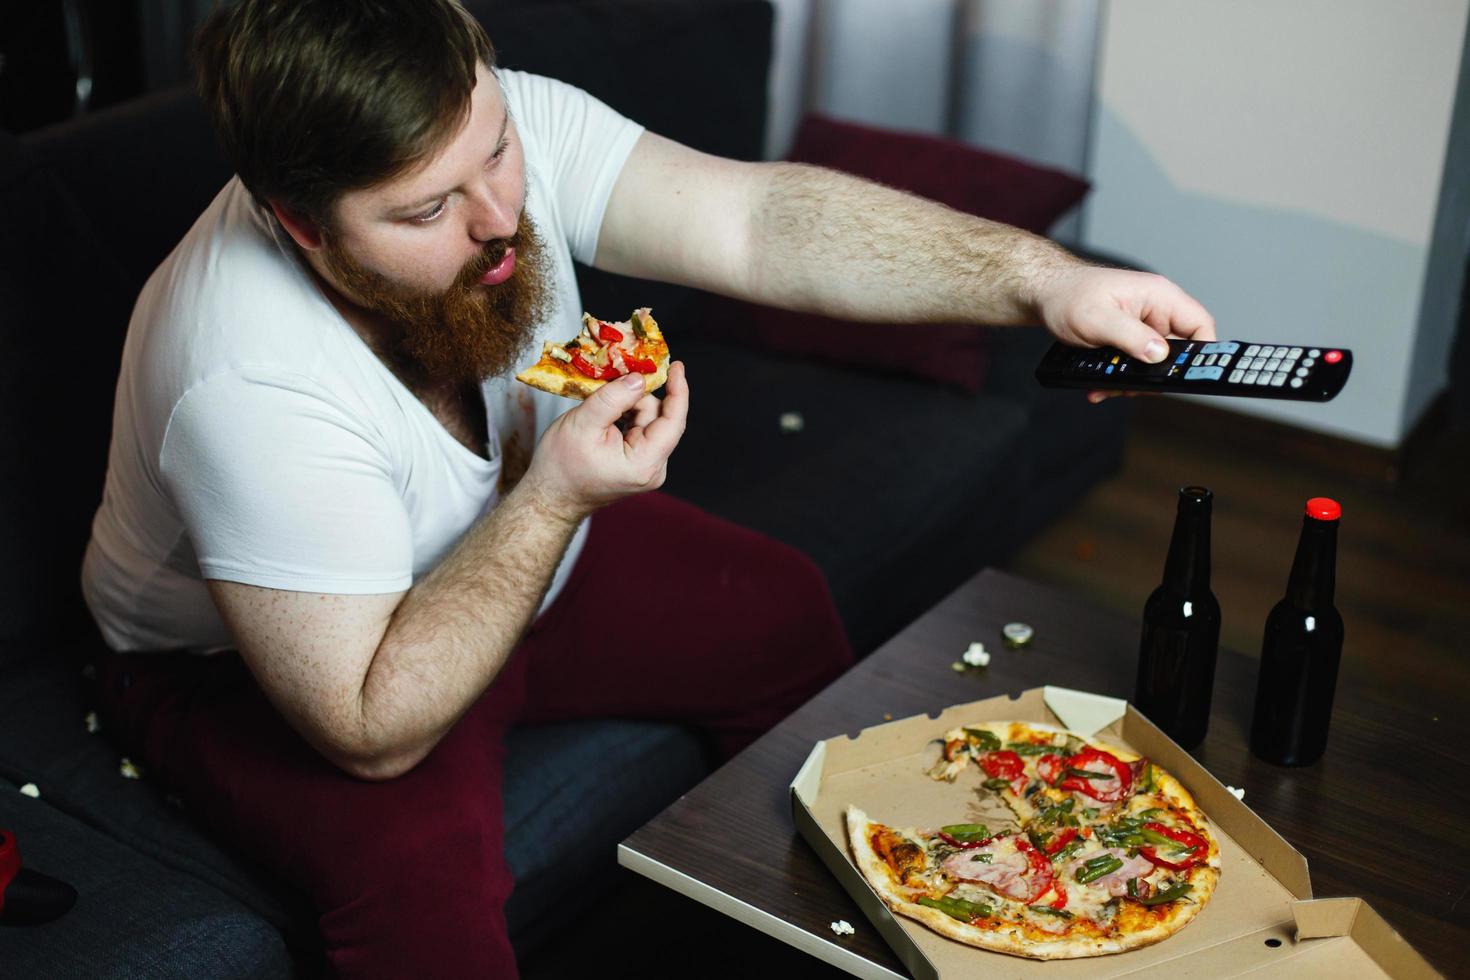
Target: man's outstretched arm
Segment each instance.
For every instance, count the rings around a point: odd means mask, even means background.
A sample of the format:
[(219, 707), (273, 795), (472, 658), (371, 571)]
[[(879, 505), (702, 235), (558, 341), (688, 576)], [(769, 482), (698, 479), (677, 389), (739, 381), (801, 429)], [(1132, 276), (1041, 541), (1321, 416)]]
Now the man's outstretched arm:
[(596, 264), (612, 271), (687, 284), (769, 305), (856, 320), (907, 322), (1043, 323), (1059, 339), (1082, 345), (1111, 344), (1152, 362), (1164, 357), (1164, 335), (1213, 338), (1214, 321), (1202, 306), (1162, 276), (1090, 266), (1045, 239), (1013, 227), (970, 216), (899, 191), (836, 172), (806, 165), (741, 163), (699, 153), (652, 134), (644, 134), (620, 176), (605, 214)]

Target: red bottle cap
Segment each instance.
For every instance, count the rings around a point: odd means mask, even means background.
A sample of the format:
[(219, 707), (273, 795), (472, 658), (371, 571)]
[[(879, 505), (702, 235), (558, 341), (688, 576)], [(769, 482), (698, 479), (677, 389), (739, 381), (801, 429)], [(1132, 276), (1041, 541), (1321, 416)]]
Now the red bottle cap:
[(1329, 498), (1323, 497), (1315, 497), (1308, 500), (1306, 504), (1306, 514), (1315, 519), (1325, 521), (1335, 521), (1341, 519), (1341, 507), (1339, 503)]

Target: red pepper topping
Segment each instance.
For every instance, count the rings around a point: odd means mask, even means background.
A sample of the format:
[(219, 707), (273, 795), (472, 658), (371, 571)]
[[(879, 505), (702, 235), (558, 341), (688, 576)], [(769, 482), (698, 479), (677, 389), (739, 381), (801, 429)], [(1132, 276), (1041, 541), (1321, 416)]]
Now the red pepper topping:
[(1062, 830), (1045, 845), (1045, 852), (1048, 856), (1054, 855), (1079, 835), (1079, 830), (1075, 828), (1067, 828)]
[(604, 342), (617, 343), (623, 340), (623, 333), (618, 330), (611, 325), (603, 321), (599, 321), (598, 338)]
[(1041, 779), (1049, 785), (1054, 784), (1062, 772), (1064, 765), (1062, 758), (1055, 754), (1048, 754), (1040, 757), (1037, 763), (1037, 772)]
[(587, 360), (580, 350), (573, 352), (571, 362), (576, 369), (589, 378), (597, 379), (599, 369), (593, 364)]
[(1024, 774), (1024, 763), (1017, 753), (1007, 750), (999, 750), (985, 753), (979, 760), (982, 767), (989, 777), (1013, 780)]
[(657, 372), (657, 365), (654, 360), (638, 356), (625, 350), (622, 354), (623, 359), (630, 369), (639, 373), (652, 374)]
[(1147, 829), (1162, 835), (1178, 843), (1180, 849), (1188, 851), (1187, 855), (1170, 855), (1179, 858), (1178, 862), (1158, 856), (1158, 848), (1152, 845), (1140, 847), (1138, 851), (1155, 864), (1174, 870), (1183, 870), (1203, 863), (1208, 855), (1208, 844), (1200, 835), (1181, 829), (1171, 828), (1156, 822), (1152, 822), (1142, 825)]
[(1050, 859), (1022, 837), (1016, 837), (1016, 846), (1027, 858), (1031, 870), (1027, 880), (1032, 889), (1030, 894), (1022, 900), (1025, 904), (1033, 904), (1048, 890), (1053, 886), (1055, 880), (1054, 873)]
[[(1116, 802), (1125, 798), (1132, 787), (1132, 772), (1130, 767), (1109, 753), (1092, 747), (1087, 747), (1077, 754), (1065, 760), (1065, 768), (1091, 774), (1101, 774), (1096, 778), (1078, 775), (1070, 775), (1063, 779), (1059, 785), (1063, 789), (1082, 793), (1102, 802)], [(1100, 775), (1112, 772), (1112, 779)]]
[(1050, 907), (1057, 910), (1061, 910), (1066, 907), (1068, 900), (1068, 894), (1064, 887), (1060, 887), (1054, 886), (1058, 898), (1052, 903)]

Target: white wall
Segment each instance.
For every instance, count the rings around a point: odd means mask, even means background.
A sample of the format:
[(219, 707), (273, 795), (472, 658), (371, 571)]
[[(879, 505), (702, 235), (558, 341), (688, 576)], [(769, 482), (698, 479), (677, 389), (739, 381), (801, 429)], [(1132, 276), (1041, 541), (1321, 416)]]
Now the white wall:
[[(1223, 336), (1349, 346), (1358, 360), (1345, 392), (1326, 406), (1232, 398), (1225, 406), (1385, 446), (1396, 446), (1446, 377), (1444, 368), (1465, 257), (1463, 172), (1445, 171), (1457, 90), (1463, 115), (1468, 97), (1460, 67), (1466, 39), (1467, 0), (1238, 0), (1230, 5), (1193, 0), (1119, 0), (1106, 6), (1091, 144), (1094, 190), (1083, 218), (1086, 244), (1135, 258), (1176, 280), (1213, 310)], [(1469, 133), (1456, 143), (1456, 164), (1470, 157)]]

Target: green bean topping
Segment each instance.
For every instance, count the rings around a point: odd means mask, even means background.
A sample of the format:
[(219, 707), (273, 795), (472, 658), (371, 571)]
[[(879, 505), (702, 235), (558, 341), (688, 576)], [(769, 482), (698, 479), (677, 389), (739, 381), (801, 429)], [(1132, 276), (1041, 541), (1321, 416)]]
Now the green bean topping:
[(978, 903), (973, 903), (960, 899), (946, 897), (934, 898), (924, 896), (917, 899), (918, 904), (936, 909), (954, 918), (968, 923), (978, 918), (988, 917), (993, 914), (990, 906)]
[(998, 750), (1001, 746), (1001, 740), (993, 733), (985, 729), (964, 728), (963, 730), (968, 737), (979, 742), (982, 749), (989, 751)]
[(1002, 790), (1010, 787), (1010, 781), (1000, 777), (993, 777), (986, 780), (983, 784), (984, 788), (995, 790)]
[(1185, 882), (1179, 882), (1169, 888), (1160, 891), (1150, 897), (1144, 898), (1137, 897), (1134, 893), (1135, 900), (1146, 906), (1154, 906), (1180, 899), (1192, 890), (1192, 886)]
[(1050, 754), (1054, 754), (1060, 751), (1056, 746), (1024, 742), (1010, 742), (1006, 744), (1006, 748), (1023, 756)]
[(1123, 866), (1123, 860), (1110, 855), (1106, 862), (1084, 868), (1078, 871), (1075, 877), (1079, 883), (1086, 884), (1110, 874)]
[(1108, 779), (1116, 779), (1116, 773), (1110, 772), (1099, 772), (1068, 767), (1063, 772), (1063, 777), (1077, 777), (1091, 780)]
[[(1143, 837), (1150, 843), (1178, 849), (1183, 846), (1180, 842), (1173, 839), (1157, 831), (1144, 827), (1140, 832)], [(1185, 848), (1186, 854), (1193, 849)]]
[(1075, 838), (1050, 857), (1053, 863), (1060, 863), (1068, 858), (1078, 850), (1083, 847), (1085, 842), (1080, 838)]
[(1030, 911), (1051, 915), (1069, 920), (1073, 918), (1073, 914), (1062, 910), (1040, 905), (1027, 906)]
[(954, 839), (964, 843), (983, 840), (992, 836), (986, 826), (982, 824), (957, 824), (944, 826), (939, 829)]

